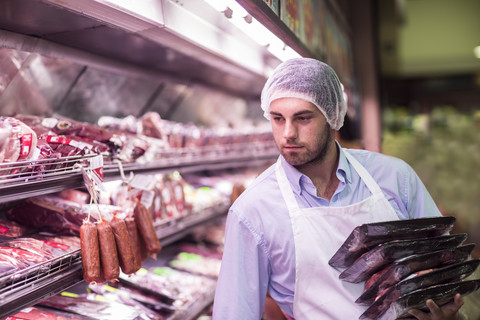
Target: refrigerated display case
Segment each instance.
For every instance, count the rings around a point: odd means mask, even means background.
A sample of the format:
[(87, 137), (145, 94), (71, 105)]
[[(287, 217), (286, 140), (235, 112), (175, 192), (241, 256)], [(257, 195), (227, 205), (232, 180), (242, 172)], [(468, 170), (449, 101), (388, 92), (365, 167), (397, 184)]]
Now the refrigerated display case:
[[(263, 167), (275, 160), (277, 151), (271, 137), (263, 134), (265, 123), (259, 111), (259, 99), (262, 87), (270, 71), (282, 61), (268, 49), (246, 35), (242, 29), (228, 21), (227, 12), (220, 12), (201, 0), (140, 0), (135, 2), (118, 0), (7, 0), (0, 3), (0, 116), (33, 115), (47, 118), (61, 116), (101, 126), (100, 118), (139, 119), (148, 112), (157, 112), (165, 120), (214, 130), (220, 139), (215, 143), (177, 148), (160, 148), (155, 155), (140, 162), (108, 155), (103, 156), (103, 176), (106, 181), (118, 180), (129, 174), (165, 174), (177, 171), (181, 174), (204, 172), (211, 174), (221, 171)], [(0, 206), (3, 210), (10, 203), (84, 186), (83, 170), (89, 170), (88, 161), (97, 154), (86, 155), (0, 164), (0, 172), (10, 172), (0, 179)], [(0, 278), (0, 317), (4, 317), (82, 282), (82, 271), (80, 249)], [(156, 232), (163, 246), (167, 246), (188, 234), (195, 228), (206, 224), (226, 214), (230, 202), (224, 202), (202, 209), (202, 213), (156, 223)], [(312, 56), (311, 51), (284, 26), (278, 16), (271, 16), (259, 1), (238, 1), (283, 39), (283, 48), (290, 46), (305, 56)], [(176, 315), (182, 319), (191, 318), (213, 301), (213, 292), (185, 315)], [(238, 139), (255, 135), (257, 139)], [(46, 163), (52, 169), (44, 170)], [(130, 134), (139, 128), (135, 125)]]
[[(23, 114), (47, 117), (59, 115), (80, 121), (96, 123), (101, 116), (122, 117), (133, 116), (137, 118), (149, 111), (155, 111), (174, 121), (198, 121), (198, 119), (182, 119), (182, 114), (195, 112), (214, 103), (240, 104), (244, 109), (257, 100), (268, 71), (280, 61), (225, 20), (223, 14), (198, 1), (140, 1), (135, 8), (125, 1), (48, 1), (21, 0), (17, 1), (3, 1), (0, 5), (0, 50), (2, 70), (0, 92), (0, 116)], [(116, 159), (110, 155), (103, 158), (103, 173), (105, 181), (121, 179), (123, 174), (164, 174), (177, 171), (181, 174), (263, 166), (273, 160), (277, 153), (273, 143), (267, 139), (263, 141), (246, 141), (238, 143), (217, 144), (195, 148), (172, 148), (159, 151), (155, 157), (141, 163)], [(0, 317), (5, 317), (83, 282), (80, 249), (67, 254), (15, 272), (2, 275), (0, 279)], [(10, 203), (71, 189), (84, 187), (82, 172), (92, 155), (77, 156), (0, 164), (0, 168), (5, 174), (0, 182), (0, 204), (4, 210)], [(195, 228), (225, 215), (230, 203), (224, 202), (203, 209), (200, 213), (166, 221), (157, 221), (155, 227), (162, 245), (167, 246), (188, 234)], [(175, 318), (192, 318), (213, 301), (213, 291), (203, 300), (176, 315)], [(234, 128), (241, 134), (247, 134), (246, 127)], [(50, 170), (43, 169), (48, 162)]]

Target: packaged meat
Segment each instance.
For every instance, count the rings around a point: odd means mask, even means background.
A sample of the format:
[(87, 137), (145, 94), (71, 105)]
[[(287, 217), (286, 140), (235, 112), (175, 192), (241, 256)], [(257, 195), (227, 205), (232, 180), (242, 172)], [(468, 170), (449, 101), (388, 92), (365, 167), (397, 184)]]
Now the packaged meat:
[(45, 242), (51, 246), (58, 247), (63, 250), (70, 252), (80, 249), (81, 245), (80, 242), (80, 238), (76, 236), (70, 236), (54, 235), (49, 233), (41, 232), (31, 236)]
[(33, 197), (21, 202), (6, 212), (8, 218), (24, 225), (35, 228), (41, 231), (50, 232), (61, 235), (79, 235), (79, 229), (82, 224), (83, 219), (87, 217), (87, 213), (82, 211), (80, 206), (76, 203), (65, 200), (57, 196), (42, 196), (40, 197)]
[(131, 274), (138, 270), (135, 264), (135, 257), (133, 251), (132, 243), (130, 237), (126, 224), (124, 220), (114, 216), (110, 223), (115, 239), (115, 241), (117, 248), (119, 263), (121, 271), (126, 274)]
[[(25, 160), (29, 160), (33, 155), (37, 142), (37, 134), (27, 125), (21, 121), (12, 117), (8, 117), (0, 116), (0, 163), (9, 162), (13, 162)], [(8, 171), (1, 171), (0, 175), (8, 174)]]
[(77, 297), (71, 297), (56, 295), (47, 298), (41, 301), (37, 306), (50, 307), (67, 312), (70, 312), (97, 320), (139, 319), (139, 313), (134, 308), (120, 303), (108, 301), (92, 301), (85, 297), (81, 296)]
[(120, 272), (119, 265), (118, 255), (116, 246), (115, 239), (112, 229), (109, 223), (105, 221), (101, 221), (101, 222), (97, 224), (97, 229), (99, 242), (100, 254), (100, 263), (104, 279), (108, 281), (113, 281), (117, 280)]
[(14, 248), (19, 248), (30, 252), (37, 255), (45, 257), (47, 259), (51, 259), (62, 255), (67, 253), (67, 251), (62, 249), (60, 246), (56, 246), (52, 243), (48, 243), (34, 238), (17, 238), (4, 242), (5, 245)]
[(6, 255), (8, 255), (21, 262), (29, 266), (32, 265), (47, 261), (48, 259), (40, 255), (21, 249), (17, 248), (13, 248), (4, 246), (0, 246), (0, 253)]
[(479, 258), (475, 260), (471, 260), (432, 270), (417, 276), (410, 277), (399, 282), (378, 297), (374, 303), (361, 315), (360, 319), (375, 319), (381, 315), (390, 305), (401, 297), (415, 290), (441, 284), (452, 282), (457, 282), (472, 274), (476, 269), (480, 262)]
[(0, 236), (5, 237), (20, 237), (29, 233), (33, 230), (27, 227), (14, 221), (4, 219), (0, 219)]
[(340, 280), (356, 283), (364, 281), (390, 263), (396, 260), (412, 255), (456, 247), (462, 244), (467, 239), (467, 234), (457, 234), (451, 235), (404, 240), (396, 240), (379, 244), (365, 253), (339, 275)]
[(137, 311), (140, 315), (134, 319), (152, 320), (162, 320), (167, 318), (162, 315), (165, 314), (170, 314), (175, 310), (169, 310), (172, 308), (164, 308), (165, 305), (151, 296), (144, 295), (127, 288), (116, 282), (112, 286), (108, 285), (91, 284), (87, 287), (92, 293), (88, 294), (87, 298), (91, 300), (95, 300), (99, 299), (119, 303), (131, 307)]
[(101, 273), (100, 258), (100, 254), (98, 234), (96, 225), (89, 221), (85, 220), (80, 228), (81, 257), (82, 256), (83, 279), (88, 282), (103, 282), (103, 278)]
[(151, 216), (145, 206), (139, 202), (138, 202), (134, 210), (134, 217), (139, 233), (140, 237), (144, 240), (146, 247), (148, 253), (154, 256), (160, 252), (162, 248), (156, 233)]
[(127, 217), (126, 219), (125, 217), (125, 222), (130, 238), (132, 245), (134, 257), (134, 263), (136, 271), (140, 269), (145, 258), (141, 255), (143, 250), (145, 253), (144, 255), (146, 260), (147, 253), (146, 255), (146, 252), (145, 247), (146, 246), (142, 246), (140, 240), (137, 227), (135, 221), (133, 217)]
[(467, 295), (479, 289), (480, 287), (480, 279), (475, 280), (470, 280), (432, 286), (427, 288), (416, 290), (399, 298), (398, 300), (390, 304), (389, 308), (379, 317), (376, 319), (381, 320), (387, 320), (408, 317), (410, 316), (407, 311), (412, 308), (424, 310), (426, 309), (425, 303), (427, 299), (432, 299), (437, 305), (441, 306), (452, 301), (452, 300), (456, 294)]
[(356, 227), (350, 234), (342, 245), (332, 257), (329, 261), (329, 264), (334, 267), (347, 268), (358, 258), (372, 247), (378, 244), (395, 240), (422, 238), (444, 235), (451, 230), (456, 219), (452, 216), (444, 216), (442, 217), (435, 217), (400, 220), (364, 224)]
[(17, 271), (25, 268), (29, 266), (27, 263), (16, 259), (12, 256), (6, 253), (4, 253), (0, 252), (0, 277), (3, 276), (10, 274)]
[(461, 262), (466, 260), (470, 255), (476, 244), (468, 244), (459, 247), (425, 253), (411, 256), (395, 262), (381, 271), (371, 276), (366, 282), (364, 291), (356, 301), (356, 303), (370, 305), (381, 292), (387, 289), (406, 277), (415, 272), (432, 268), (436, 268)]
[(13, 315), (6, 318), (3, 320), (93, 320), (90, 318), (84, 317), (82, 316), (64, 312), (50, 308), (46, 308), (38, 306), (34, 306), (36, 307), (31, 307), (25, 308), (21, 310)]
[(31, 115), (20, 114), (15, 116), (15, 118), (20, 120), (32, 128), (39, 136), (43, 134), (53, 134), (66, 137), (72, 139), (77, 140), (86, 143), (89, 142), (95, 146), (97, 142), (107, 146), (110, 154), (115, 155), (121, 147), (116, 139), (115, 134), (109, 131), (92, 124), (77, 121), (64, 117), (58, 116), (47, 118)]

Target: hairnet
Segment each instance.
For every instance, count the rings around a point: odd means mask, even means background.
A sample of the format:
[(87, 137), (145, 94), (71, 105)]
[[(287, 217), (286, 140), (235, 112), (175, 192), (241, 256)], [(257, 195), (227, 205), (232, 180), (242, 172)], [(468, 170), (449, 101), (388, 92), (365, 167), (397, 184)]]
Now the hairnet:
[(289, 97), (302, 99), (311, 103), (318, 107), (323, 114), (332, 129), (338, 130), (342, 127), (346, 110), (346, 105), (344, 99), (342, 86), (334, 70), (328, 65), (315, 59), (307, 58), (296, 58), (285, 61), (277, 67), (267, 81), (261, 93), (261, 106), (267, 119), (270, 119), (270, 105), (273, 100)]

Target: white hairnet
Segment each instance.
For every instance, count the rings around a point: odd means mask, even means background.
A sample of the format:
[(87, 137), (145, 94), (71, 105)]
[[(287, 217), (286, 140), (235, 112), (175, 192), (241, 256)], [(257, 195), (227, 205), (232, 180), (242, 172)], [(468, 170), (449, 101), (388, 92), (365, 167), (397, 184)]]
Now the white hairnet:
[(261, 93), (261, 106), (267, 119), (270, 119), (270, 105), (273, 100), (289, 97), (302, 99), (311, 103), (318, 107), (325, 117), (331, 128), (335, 130), (339, 130), (343, 124), (346, 111), (346, 105), (344, 99), (342, 86), (334, 70), (328, 65), (320, 61), (309, 58), (296, 58), (285, 61), (277, 67), (267, 81)]

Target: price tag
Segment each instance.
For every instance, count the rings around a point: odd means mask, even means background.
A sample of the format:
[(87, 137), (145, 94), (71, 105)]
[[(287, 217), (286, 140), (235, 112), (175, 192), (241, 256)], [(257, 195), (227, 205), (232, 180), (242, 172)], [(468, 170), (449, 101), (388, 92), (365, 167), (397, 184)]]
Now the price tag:
[(154, 196), (155, 196), (155, 192), (153, 191), (143, 191), (142, 194), (140, 202), (147, 208), (150, 208), (153, 202)]
[(129, 185), (133, 188), (144, 190), (151, 190), (154, 188), (156, 181), (154, 176), (152, 175), (145, 175), (137, 174), (139, 175), (135, 175)]
[[(92, 192), (98, 187), (102, 191), (106, 191), (106, 190), (103, 184), (103, 157), (100, 155), (98, 155), (89, 159), (89, 164), (87, 168), (80, 166), (85, 185), (86, 185), (88, 192)], [(93, 197), (93, 194), (90, 195)]]

